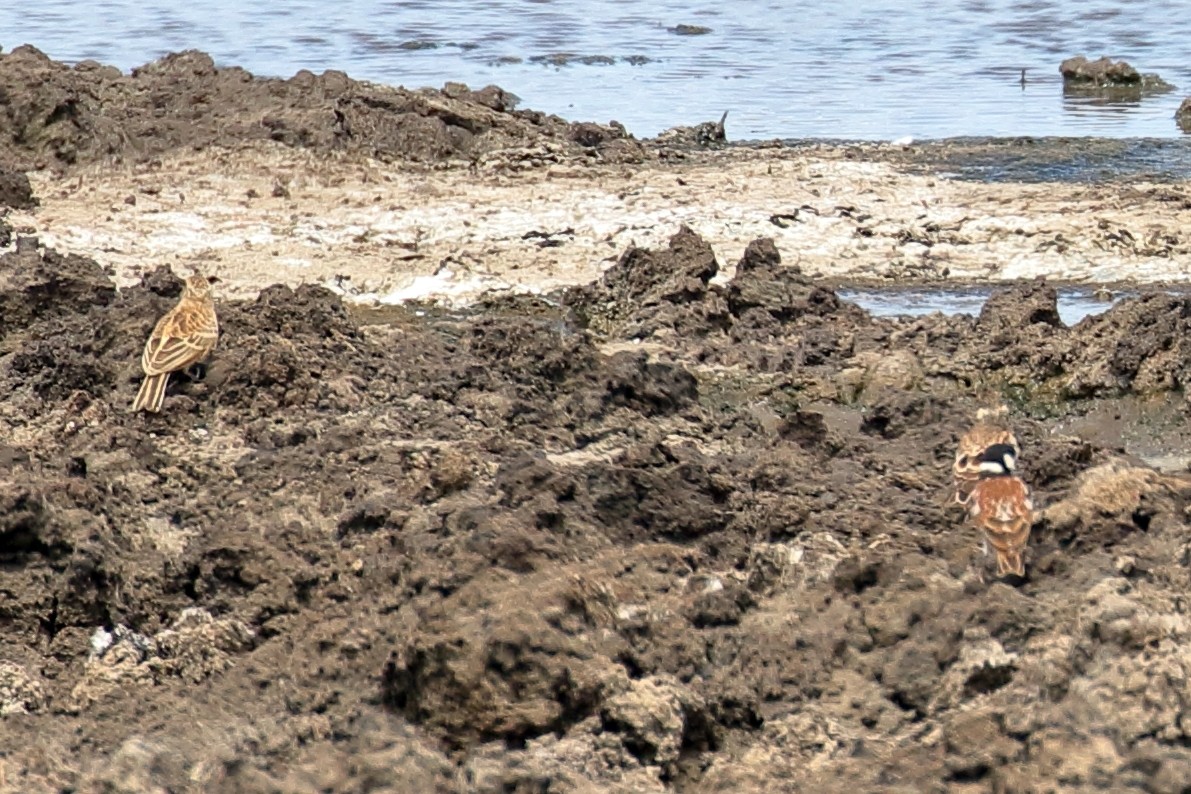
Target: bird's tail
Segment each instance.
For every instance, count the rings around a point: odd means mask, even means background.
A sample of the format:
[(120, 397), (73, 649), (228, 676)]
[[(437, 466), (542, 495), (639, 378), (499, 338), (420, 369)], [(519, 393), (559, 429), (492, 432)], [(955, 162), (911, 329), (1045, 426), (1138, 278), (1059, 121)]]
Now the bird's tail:
[(158, 375), (146, 376), (142, 382), (132, 406), (132, 412), (143, 410), (155, 413), (160, 412), (164, 399), (169, 373), (163, 373)]
[(1010, 574), (1024, 578), (1025, 570), (1022, 549), (1003, 549), (997, 548), (998, 576), (1004, 576)]

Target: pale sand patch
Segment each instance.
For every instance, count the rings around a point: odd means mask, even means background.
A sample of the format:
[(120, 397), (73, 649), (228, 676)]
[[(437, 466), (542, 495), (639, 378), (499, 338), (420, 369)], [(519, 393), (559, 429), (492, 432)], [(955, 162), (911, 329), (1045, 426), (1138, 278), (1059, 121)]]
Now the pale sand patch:
[(429, 299), (462, 303), (490, 290), (544, 291), (594, 280), (631, 245), (660, 247), (682, 224), (689, 225), (711, 243), (728, 274), (750, 240), (772, 236), (786, 263), (798, 263), (808, 274), (831, 279), (898, 279), (939, 276), (966, 281), (1012, 280), (1042, 275), (1069, 281), (1153, 283), (1189, 281), (1186, 202), (1156, 200), (1144, 193), (1152, 184), (1131, 187), (1057, 184), (984, 184), (902, 172), (887, 163), (848, 159), (843, 148), (731, 150), (697, 155), (686, 162), (626, 166), (561, 164), (519, 171), (499, 166), (431, 168), (345, 157), (324, 157), (275, 145), (259, 145), (240, 150), (179, 154), (150, 165), (93, 167), (66, 177), (43, 172), (30, 174), (41, 208), (12, 214), (11, 222), (59, 250), (89, 255), (113, 269), (123, 287), (162, 263), (183, 274), (198, 266), (223, 278), (222, 295), (247, 298), (271, 283), (323, 283), (363, 303)]

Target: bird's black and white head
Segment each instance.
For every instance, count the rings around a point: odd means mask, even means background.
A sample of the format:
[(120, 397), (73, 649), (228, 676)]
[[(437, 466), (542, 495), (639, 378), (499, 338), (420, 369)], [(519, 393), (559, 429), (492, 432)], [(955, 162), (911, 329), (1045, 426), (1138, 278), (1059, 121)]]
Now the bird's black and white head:
[(995, 476), (1008, 475), (1014, 472), (1016, 464), (1017, 450), (1012, 444), (996, 444), (985, 449), (978, 459), (979, 463), (978, 469), (982, 476)]

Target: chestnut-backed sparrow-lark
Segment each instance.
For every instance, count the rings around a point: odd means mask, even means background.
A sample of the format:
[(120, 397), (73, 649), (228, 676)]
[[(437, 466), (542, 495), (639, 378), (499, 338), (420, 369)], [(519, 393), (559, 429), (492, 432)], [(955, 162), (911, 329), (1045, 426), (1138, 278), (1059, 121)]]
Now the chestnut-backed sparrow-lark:
[(988, 448), (977, 458), (980, 477), (966, 500), (969, 518), (982, 532), (996, 553), (998, 576), (1010, 574), (1023, 578), (1025, 573), (1023, 554), (1033, 523), (1033, 506), (1028, 487), (1022, 479), (1014, 474), (1016, 455), (1016, 448), (1007, 444), (997, 444)]

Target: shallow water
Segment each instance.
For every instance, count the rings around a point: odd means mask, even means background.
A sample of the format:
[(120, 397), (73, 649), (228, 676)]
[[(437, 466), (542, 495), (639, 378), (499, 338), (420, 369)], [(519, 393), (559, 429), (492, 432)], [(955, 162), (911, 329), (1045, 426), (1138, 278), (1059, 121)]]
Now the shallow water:
[[(952, 289), (931, 288), (861, 289), (846, 289), (837, 291), (839, 298), (855, 303), (875, 316), (921, 316), (933, 313), (979, 315), (984, 303), (997, 288), (990, 286)], [(1068, 326), (1074, 325), (1086, 317), (1102, 313), (1119, 300), (1137, 295), (1132, 291), (1113, 291), (1112, 301), (1095, 298), (1093, 289), (1074, 287), (1058, 288), (1058, 310), (1061, 320)]]
[[(726, 5), (703, 0), (587, 3), (580, 0), (411, 0), (347, 0), (330, 4), (305, 0), (253, 5), (223, 0), (188, 5), (171, 0), (99, 0), (84, 5), (66, 0), (11, 0), (0, 5), (0, 41), (7, 49), (29, 42), (56, 58), (73, 61), (90, 58), (129, 69), (175, 49), (198, 48), (210, 52), (221, 65), (241, 65), (257, 74), (289, 76), (299, 69), (341, 69), (356, 77), (416, 87), (463, 81), (475, 87), (494, 82), (520, 96), (526, 106), (580, 120), (619, 120), (638, 136), (653, 135), (667, 127), (716, 119), (727, 109), (730, 139), (793, 138), (893, 139), (903, 137), (1090, 135), (1118, 137), (1178, 137), (1172, 114), (1191, 86), (1191, 63), (1184, 57), (1191, 24), (1185, 3), (1016, 0), (945, 0), (899, 4), (860, 0), (806, 6), (749, 0)], [(1064, 95), (1057, 68), (1061, 59), (1078, 54), (1125, 58), (1142, 72), (1157, 72), (1182, 90), (1137, 101), (1104, 102)], [(700, 35), (680, 35), (681, 24), (709, 29)]]
[(914, 167), (922, 166), (939, 175), (950, 178), (992, 182), (1074, 182), (1097, 183), (1121, 179), (1174, 181), (1191, 177), (1191, 137), (1165, 139), (1055, 138), (957, 138), (903, 148), (887, 147), (884, 151), (888, 158)]

